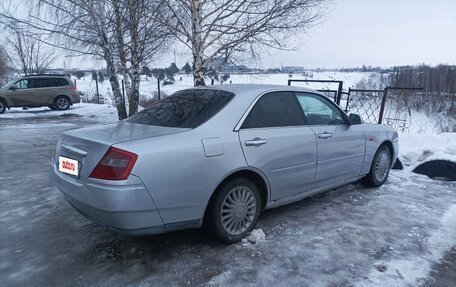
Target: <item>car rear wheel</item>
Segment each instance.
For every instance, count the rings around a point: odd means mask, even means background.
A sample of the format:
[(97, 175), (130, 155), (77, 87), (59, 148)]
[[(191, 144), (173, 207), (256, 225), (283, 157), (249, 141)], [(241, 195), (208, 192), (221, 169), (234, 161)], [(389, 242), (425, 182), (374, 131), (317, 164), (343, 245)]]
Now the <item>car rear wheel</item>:
[(59, 96), (55, 99), (54, 103), (54, 107), (58, 110), (67, 110), (70, 106), (70, 100), (65, 96)]
[(212, 231), (218, 239), (226, 243), (232, 243), (240, 241), (243, 238), (256, 226), (261, 208), (261, 196), (258, 187), (251, 181), (245, 178), (236, 178), (225, 183), (217, 192), (211, 206), (208, 220)]
[(376, 187), (383, 185), (387, 178), (389, 174), (391, 167), (392, 160), (391, 159), (391, 152), (389, 148), (385, 145), (381, 145), (374, 156), (369, 174), (367, 174), (363, 181), (367, 186)]
[(6, 109), (6, 103), (2, 100), (0, 100), (0, 114), (4, 113)]

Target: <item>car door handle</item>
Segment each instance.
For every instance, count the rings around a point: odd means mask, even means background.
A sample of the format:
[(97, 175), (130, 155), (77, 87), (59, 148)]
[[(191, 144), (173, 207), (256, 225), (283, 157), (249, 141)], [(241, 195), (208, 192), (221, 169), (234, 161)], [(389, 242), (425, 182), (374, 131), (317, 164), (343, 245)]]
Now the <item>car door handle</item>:
[(259, 146), (267, 143), (267, 140), (259, 138), (254, 138), (253, 140), (249, 140), (245, 141), (245, 145), (248, 146)]
[(333, 136), (333, 134), (328, 132), (325, 132), (318, 134), (318, 138), (325, 139), (327, 139)]

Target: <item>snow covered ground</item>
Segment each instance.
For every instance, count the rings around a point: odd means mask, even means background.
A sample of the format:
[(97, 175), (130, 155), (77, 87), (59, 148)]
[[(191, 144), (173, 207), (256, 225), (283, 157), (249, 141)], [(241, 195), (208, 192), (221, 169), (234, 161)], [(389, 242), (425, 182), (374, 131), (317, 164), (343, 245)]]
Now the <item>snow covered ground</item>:
[(25, 110), (21, 108), (14, 108), (7, 110), (4, 114), (0, 114), (0, 120), (3, 119), (5, 120), (10, 119), (27, 119), (52, 118), (58, 116), (62, 118), (69, 116), (76, 115), (82, 118), (96, 120), (105, 123), (110, 123), (118, 121), (117, 111), (116, 107), (109, 104), (100, 104), (82, 103), (78, 103), (73, 105), (70, 109), (63, 111), (52, 110), (48, 107), (36, 108), (32, 108)]
[[(355, 183), (289, 205), (264, 212), (255, 231), (243, 242), (227, 246), (213, 241), (204, 230), (193, 230), (148, 237), (127, 237), (110, 232), (90, 222), (68, 205), (48, 179), (48, 163), (60, 131), (98, 123), (116, 122), (116, 109), (109, 105), (79, 104), (67, 111), (61, 112), (42, 109), (13, 109), (0, 116), (0, 276), (3, 286), (164, 286), (421, 286), (455, 286), (450, 284), (433, 285), (435, 278), (444, 278), (445, 282), (456, 282), (456, 274), (438, 270), (436, 266), (456, 243), (456, 183), (431, 179), (410, 172), (419, 163), (435, 158), (454, 159), (456, 155), (456, 134), (400, 134), (400, 158), (406, 166), (403, 171), (392, 170), (387, 182), (382, 187), (374, 189)], [(456, 265), (454, 261), (445, 264)]]

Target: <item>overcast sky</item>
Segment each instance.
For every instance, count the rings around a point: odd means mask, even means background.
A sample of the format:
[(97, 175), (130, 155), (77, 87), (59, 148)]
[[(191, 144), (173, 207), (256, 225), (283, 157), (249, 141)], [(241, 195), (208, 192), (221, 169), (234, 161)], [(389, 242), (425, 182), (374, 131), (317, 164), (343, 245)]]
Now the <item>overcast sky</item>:
[[(397, 65), (413, 65), (423, 63), (434, 65), (442, 63), (456, 64), (456, 0), (334, 0), (334, 4), (322, 24), (312, 28), (307, 34), (299, 36), (303, 43), (297, 51), (291, 52), (272, 51), (263, 56), (262, 67), (278, 67), (283, 64), (316, 68), (348, 67), (367, 65), (387, 67)], [(161, 61), (153, 63), (150, 66), (167, 66), (173, 61), (173, 55), (163, 56)], [(181, 67), (192, 58), (188, 55), (177, 56), (177, 65)], [(66, 66), (75, 68), (80, 62), (74, 59)], [(81, 62), (89, 67), (94, 62), (86, 60)]]
[(277, 66), (281, 64), (288, 65), (296, 64), (313, 67), (333, 67), (369, 65), (380, 66), (387, 66), (423, 63), (432, 64), (447, 63), (456, 65), (456, 0), (338, 0), (328, 15), (324, 23), (312, 29), (305, 37), (304, 46), (295, 52), (280, 53), (271, 58), (269, 65)]

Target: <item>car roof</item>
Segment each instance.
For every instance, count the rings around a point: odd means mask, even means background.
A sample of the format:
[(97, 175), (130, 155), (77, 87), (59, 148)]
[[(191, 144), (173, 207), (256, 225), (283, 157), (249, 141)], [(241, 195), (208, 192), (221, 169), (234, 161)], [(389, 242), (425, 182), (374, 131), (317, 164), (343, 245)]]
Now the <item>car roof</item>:
[(40, 75), (29, 75), (21, 76), (21, 78), (69, 78), (65, 75), (57, 74), (42, 74)]
[(262, 93), (274, 91), (300, 91), (305, 92), (318, 93), (317, 91), (310, 89), (302, 87), (282, 85), (262, 84), (225, 84), (221, 85), (199, 86), (192, 89), (212, 89), (221, 90), (233, 93), (237, 95), (250, 95), (253, 97), (255, 97)]

